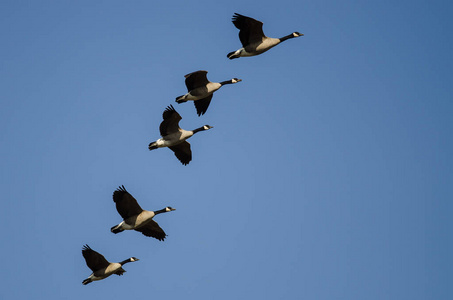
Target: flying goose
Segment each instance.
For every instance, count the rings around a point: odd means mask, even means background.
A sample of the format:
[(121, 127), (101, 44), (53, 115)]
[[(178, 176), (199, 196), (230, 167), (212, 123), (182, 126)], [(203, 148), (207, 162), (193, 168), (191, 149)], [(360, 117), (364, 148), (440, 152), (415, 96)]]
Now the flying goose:
[(258, 55), (265, 52), (273, 47), (286, 40), (304, 35), (302, 33), (296, 32), (278, 39), (279, 38), (272, 38), (265, 36), (262, 29), (263, 23), (252, 18), (235, 13), (232, 18), (232, 21), (236, 28), (240, 29), (239, 37), (243, 47), (238, 50), (228, 53), (227, 58), (232, 59), (242, 57)]
[(91, 249), (88, 245), (84, 245), (82, 249), (82, 253), (87, 265), (93, 272), (87, 279), (83, 280), (83, 286), (93, 281), (101, 280), (106, 278), (113, 274), (121, 275), (126, 271), (121, 267), (126, 263), (138, 261), (139, 259), (132, 257), (118, 263), (112, 263), (107, 261), (104, 256), (97, 252)]
[(185, 82), (188, 92), (184, 95), (180, 96), (176, 98), (176, 102), (180, 104), (189, 100), (193, 100), (197, 111), (198, 116), (203, 115), (207, 110), (212, 98), (214, 92), (221, 88), (223, 85), (237, 83), (243, 80), (236, 78), (218, 83), (216, 82), (210, 82), (207, 78), (207, 71), (201, 70), (200, 71), (196, 71), (189, 74), (185, 75)]
[(160, 126), (160, 133), (162, 137), (156, 141), (149, 144), (149, 150), (152, 150), (163, 147), (168, 147), (172, 150), (183, 165), (188, 165), (192, 158), (192, 155), (190, 145), (186, 140), (195, 134), (195, 133), (213, 128), (212, 126), (206, 125), (191, 131), (184, 130), (179, 127), (179, 122), (182, 118), (170, 104), (163, 113), (163, 120)]
[(163, 230), (153, 219), (154, 216), (158, 214), (176, 210), (169, 206), (157, 211), (151, 211), (143, 210), (132, 195), (122, 186), (113, 192), (113, 199), (116, 204), (116, 209), (123, 219), (121, 223), (111, 228), (111, 231), (116, 234), (125, 230), (135, 230), (140, 232), (146, 236), (155, 238), (161, 241), (167, 236)]

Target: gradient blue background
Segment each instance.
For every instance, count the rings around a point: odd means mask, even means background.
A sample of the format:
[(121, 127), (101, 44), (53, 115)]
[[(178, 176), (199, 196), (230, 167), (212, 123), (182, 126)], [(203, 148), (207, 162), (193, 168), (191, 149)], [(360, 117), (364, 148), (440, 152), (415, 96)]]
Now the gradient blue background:
[[(452, 5), (450, 1), (220, 1), (0, 1), (0, 102), (1, 241), (0, 299), (279, 299), (453, 299), (452, 220), (453, 200)], [(110, 228), (121, 220), (110, 195), (120, 185), (124, 185), (145, 209), (154, 210), (170, 205), (178, 210), (155, 218), (169, 236), (163, 243), (134, 232), (110, 234)], [(215, 128), (192, 137), (193, 162), (184, 168), (167, 148), (149, 152), (146, 145), (160, 137), (158, 129), (164, 108), (171, 103), (183, 117), (180, 127), (191, 130), (207, 123)], [(264, 21), (264, 32), (270, 37), (281, 37), (297, 30), (306, 36), (290, 40), (260, 56), (229, 61), (225, 54), (240, 48), (238, 33), (230, 18), (236, 12)], [(208, 78), (214, 82), (239, 77), (243, 82), (222, 88), (215, 95), (206, 116), (197, 117), (192, 103), (177, 105), (173, 99), (186, 92), (183, 75), (200, 69), (209, 70)], [(142, 260), (124, 266), (128, 273), (84, 286), (80, 282), (90, 274), (80, 251), (85, 242), (114, 262), (135, 256)]]

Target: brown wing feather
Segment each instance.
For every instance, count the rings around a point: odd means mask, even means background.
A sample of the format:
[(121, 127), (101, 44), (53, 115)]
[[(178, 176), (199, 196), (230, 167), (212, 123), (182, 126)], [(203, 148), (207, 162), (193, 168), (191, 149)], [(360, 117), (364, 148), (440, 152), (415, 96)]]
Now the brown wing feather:
[(183, 165), (187, 165), (192, 159), (192, 155), (190, 147), (190, 143), (186, 141), (183, 142), (174, 146), (170, 146), (169, 148), (173, 151), (175, 155), (178, 159)]
[(122, 268), (121, 268), (115, 272), (115, 274), (120, 276), (124, 274), (122, 273), (124, 273), (127, 271)]
[(140, 214), (143, 210), (138, 203), (134, 197), (122, 186), (115, 190), (113, 194), (113, 199), (116, 204), (116, 209), (123, 219), (126, 219), (133, 216)]
[(97, 252), (91, 249), (88, 245), (84, 245), (82, 251), (83, 256), (85, 259), (87, 266), (94, 272), (107, 267), (110, 263), (106, 260), (104, 256)]
[(150, 220), (147, 224), (139, 228), (135, 229), (135, 230), (140, 232), (144, 235), (146, 236), (155, 238), (161, 241), (163, 241), (167, 235), (166, 234), (163, 230), (154, 220)]
[(198, 116), (200, 116), (204, 114), (207, 110), (210, 104), (213, 94), (212, 94), (207, 97), (199, 100), (194, 101), (194, 104), (196, 108)]
[(260, 42), (265, 35), (262, 28), (263, 24), (262, 22), (249, 17), (245, 16), (235, 13), (232, 19), (233, 24), (240, 30), (239, 35), (240, 40), (244, 48), (248, 45), (256, 42)]
[(176, 111), (173, 107), (172, 105), (171, 105), (167, 107), (163, 113), (163, 120), (160, 125), (160, 128), (159, 126), (161, 136), (163, 137), (169, 134), (177, 132), (180, 128), (179, 127), (179, 121), (183, 118)]
[(199, 87), (205, 86), (210, 82), (207, 78), (207, 71), (201, 70), (200, 71), (196, 71), (189, 74), (185, 75), (185, 83), (188, 90), (190, 93), (190, 91)]

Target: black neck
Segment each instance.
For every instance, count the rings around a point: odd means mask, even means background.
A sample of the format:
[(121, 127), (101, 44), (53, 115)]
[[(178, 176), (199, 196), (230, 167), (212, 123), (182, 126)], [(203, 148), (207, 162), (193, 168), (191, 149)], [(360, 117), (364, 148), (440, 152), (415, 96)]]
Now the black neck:
[(194, 134), (198, 132), (206, 130), (204, 128), (204, 126), (201, 127), (193, 130), (193, 132)]
[(221, 85), (230, 84), (234, 83), (230, 80), (226, 81), (224, 81), (220, 82)]
[(282, 42), (289, 39), (294, 38), (294, 35), (292, 34), (285, 36), (281, 38), (280, 37), (280, 42)]
[(168, 212), (166, 210), (166, 208), (160, 210), (154, 211), (155, 215), (162, 213)]
[(130, 259), (130, 258), (126, 260), (125, 260), (119, 263), (122, 265), (123, 265), (127, 263), (131, 262)]

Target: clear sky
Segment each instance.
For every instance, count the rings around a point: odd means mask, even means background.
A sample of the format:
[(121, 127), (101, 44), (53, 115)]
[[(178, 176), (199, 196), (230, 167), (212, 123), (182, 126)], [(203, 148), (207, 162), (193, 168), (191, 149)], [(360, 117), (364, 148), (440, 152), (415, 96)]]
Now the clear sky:
[[(222, 1), (0, 1), (0, 142), (1, 202), (1, 299), (237, 299), (453, 299), (453, 220), (453, 150), (452, 53), (453, 11), (451, 1)], [(112, 192), (123, 184), (145, 209), (157, 210), (169, 205), (177, 210), (155, 218), (169, 236), (164, 243), (135, 232), (110, 233), (110, 227), (122, 221), (112, 200)], [(159, 126), (164, 108), (171, 103), (182, 116), (181, 128), (192, 129), (208, 124), (215, 127), (190, 139), (194, 158), (188, 166), (182, 166), (169, 149), (147, 150), (148, 143), (159, 138)], [(226, 54), (241, 47), (231, 16), (236, 12), (263, 21), (266, 35), (278, 38), (298, 30), (306, 36), (287, 41), (261, 56), (228, 60)], [(239, 78), (244, 81), (218, 90), (207, 113), (199, 118), (192, 103), (176, 104), (174, 98), (185, 93), (184, 74), (205, 69), (211, 82)], [(81, 254), (82, 244), (87, 244), (113, 262), (135, 256), (141, 260), (124, 266), (128, 273), (84, 286), (81, 281), (91, 274)]]

